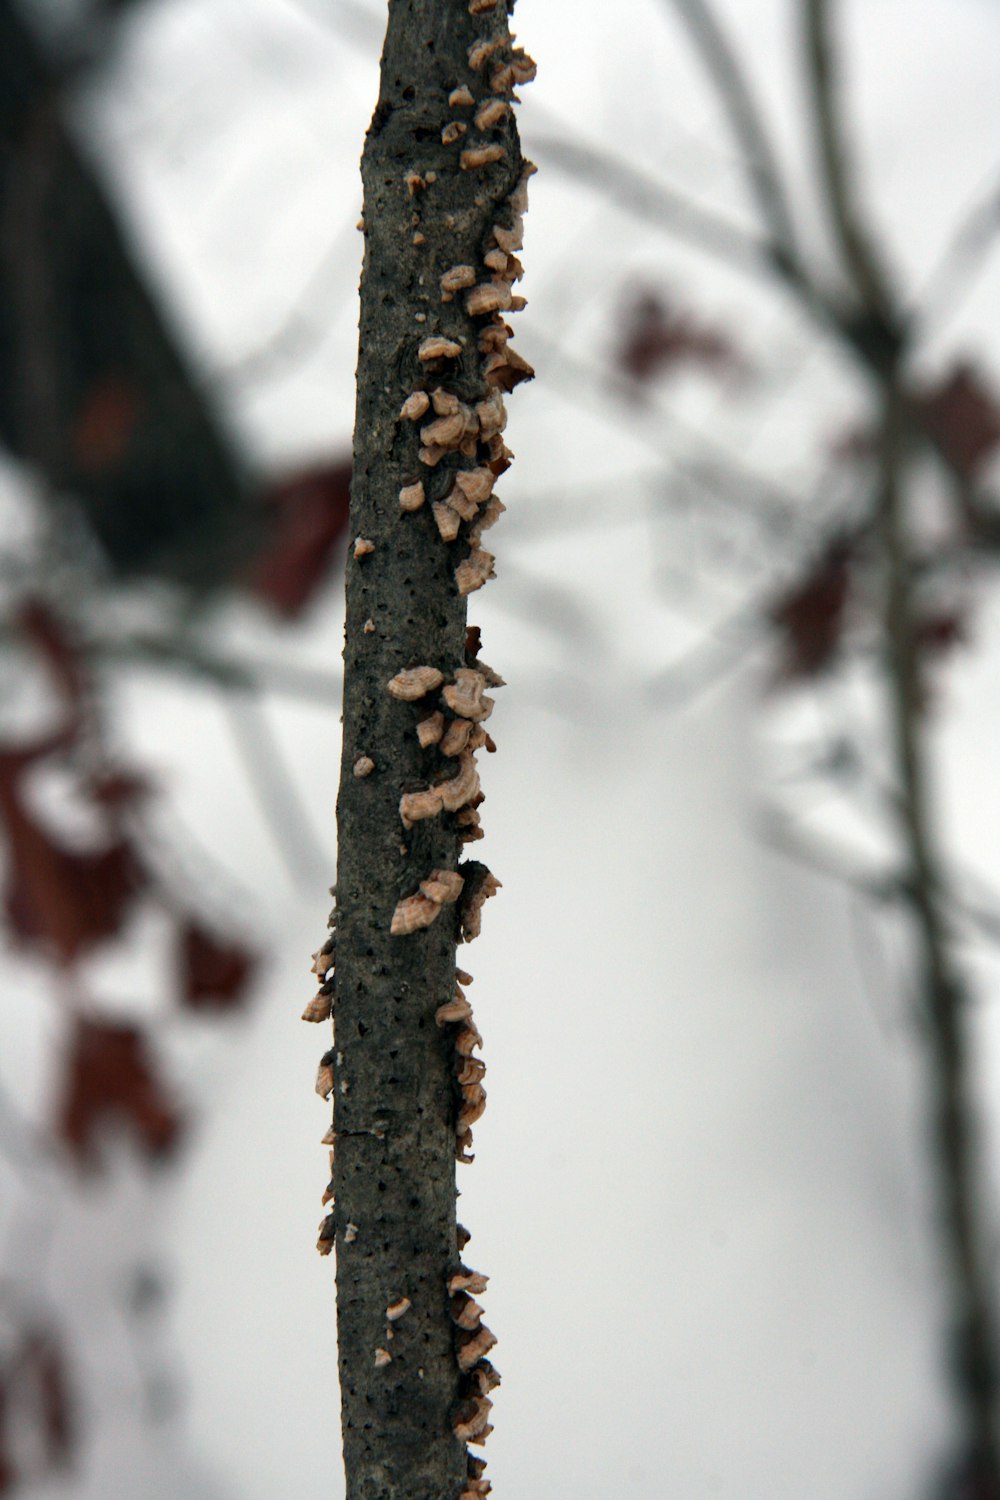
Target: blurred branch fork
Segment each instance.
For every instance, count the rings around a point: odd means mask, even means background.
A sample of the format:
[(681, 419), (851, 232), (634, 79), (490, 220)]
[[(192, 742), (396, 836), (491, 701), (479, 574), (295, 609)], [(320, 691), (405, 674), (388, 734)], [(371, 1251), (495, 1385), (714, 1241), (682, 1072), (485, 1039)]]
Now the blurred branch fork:
[[(941, 421), (945, 399), (972, 398), (971, 383), (961, 369), (933, 395), (916, 387), (907, 363), (923, 327), (920, 307), (908, 308), (894, 285), (857, 191), (840, 103), (832, 5), (826, 0), (802, 0), (798, 7), (801, 55), (824, 209), (840, 274), (835, 287), (814, 269), (803, 249), (782, 168), (747, 71), (710, 0), (666, 0), (690, 37), (741, 157), (758, 225), (745, 227), (605, 151), (565, 139), (551, 128), (533, 146), (543, 163), (582, 181), (624, 209), (750, 274), (773, 276), (825, 338), (832, 338), (869, 383), (877, 416), (872, 425), (872, 498), (868, 511), (849, 531), (828, 539), (808, 600), (803, 586), (801, 605), (814, 604), (817, 584), (827, 589), (831, 644), (841, 624), (849, 554), (862, 548), (879, 579), (880, 620), (873, 625), (883, 666), (883, 703), (889, 726), (895, 790), (891, 800), (900, 847), (900, 873), (892, 892), (909, 909), (919, 962), (918, 1004), (927, 1044), (929, 1125), (941, 1247), (948, 1278), (953, 1345), (948, 1362), (961, 1429), (956, 1472), (979, 1500), (1000, 1498), (1000, 1441), (996, 1410), (999, 1391), (996, 1296), (986, 1252), (994, 1226), (980, 1178), (968, 1055), (967, 986), (959, 967), (949, 910), (955, 906), (932, 824), (924, 727), (927, 699), (918, 589), (925, 562), (913, 536), (913, 459), (929, 454), (951, 488), (970, 548), (992, 556), (1000, 534), (996, 497), (983, 487), (974, 438), (965, 450)], [(972, 249), (980, 260), (1000, 227), (995, 188), (960, 228), (943, 263), (947, 272)], [(995, 439), (983, 425), (983, 452)]]

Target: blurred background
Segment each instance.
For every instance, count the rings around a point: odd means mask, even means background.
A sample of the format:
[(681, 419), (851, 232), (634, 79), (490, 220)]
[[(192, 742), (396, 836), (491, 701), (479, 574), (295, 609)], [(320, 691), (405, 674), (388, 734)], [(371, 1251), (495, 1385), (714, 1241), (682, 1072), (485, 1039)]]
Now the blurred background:
[[(525, 152), (534, 159), (518, 346), (539, 377), (511, 397), (496, 582), (470, 602), (487, 658), (511, 683), (490, 723), (501, 752), (484, 768), (486, 857), (504, 886), (471, 953), (491, 1104), (459, 1183), (503, 1378), (488, 1455), (497, 1495), (595, 1500), (633, 1492), (753, 1500), (997, 1500), (975, 1421), (996, 1397), (1000, 870), (1000, 602), (994, 580), (1000, 529), (1000, 163), (996, 115), (1000, 12), (986, 0), (628, 0), (540, 6), (521, 0), (516, 23), (540, 70), (519, 114)], [(342, 608), (361, 242), (358, 159), (376, 96), (384, 9), (374, 0), (0, 0), (0, 801), (5, 959), (0, 1008), (0, 1495), (129, 1500), (322, 1500), (342, 1493), (332, 1263), (315, 1255), (328, 1112), (313, 1093), (317, 1038), (299, 1022), (334, 877)], [(947, 1087), (975, 1128), (961, 1184), (936, 1124)], [(879, 422), (890, 393), (906, 407), (906, 438), (887, 460)], [(965, 1212), (979, 1279), (956, 1272), (954, 1222)]]

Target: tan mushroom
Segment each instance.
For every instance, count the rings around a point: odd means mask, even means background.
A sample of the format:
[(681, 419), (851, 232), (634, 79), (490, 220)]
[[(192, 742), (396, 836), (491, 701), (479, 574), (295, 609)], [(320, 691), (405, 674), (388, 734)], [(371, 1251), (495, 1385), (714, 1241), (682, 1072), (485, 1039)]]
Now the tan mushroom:
[(453, 682), (444, 687), (441, 695), (446, 705), (455, 715), (477, 722), (488, 718), (493, 708), (493, 700), (485, 695), (487, 683), (484, 675), (474, 668), (456, 668)]
[(472, 1017), (472, 1007), (459, 989), (454, 999), (438, 1007), (435, 1014), (436, 1023), (440, 1028), (449, 1023), (460, 1022), (466, 1022)]
[(462, 345), (456, 341), (442, 336), (432, 336), (422, 341), (418, 348), (418, 358), (423, 362), (444, 358), (457, 358), (463, 353)]
[(435, 789), (428, 789), (424, 791), (404, 793), (400, 799), (399, 812), (404, 828), (409, 829), (416, 823), (439, 815), (444, 810), (441, 795)]
[(477, 129), (483, 131), (491, 128), (500, 122), (509, 111), (509, 104), (504, 100), (496, 98), (490, 98), (481, 105), (474, 117), (474, 122)]
[(487, 1093), (481, 1084), (471, 1084), (463, 1087), (462, 1092), (463, 1102), (458, 1114), (456, 1128), (456, 1134), (464, 1134), (467, 1129), (478, 1121), (485, 1111), (487, 1100)]
[(490, 144), (467, 148), (461, 152), (459, 159), (460, 169), (464, 171), (478, 170), (502, 159), (505, 155), (505, 148), (499, 144)]
[(451, 1275), (448, 1280), (448, 1291), (452, 1295), (462, 1292), (481, 1294), (486, 1290), (489, 1279), (487, 1275), (462, 1268), (461, 1270)]
[(462, 866), (466, 874), (466, 883), (460, 912), (463, 940), (467, 942), (472, 940), (480, 934), (482, 909), (485, 901), (502, 888), (501, 883), (484, 865), (471, 861)]
[(431, 925), (440, 914), (441, 906), (419, 892), (400, 901), (395, 908), (389, 932), (394, 936), (407, 935)]
[(335, 1215), (331, 1213), (322, 1220), (319, 1227), (319, 1236), (317, 1242), (317, 1249), (321, 1255), (329, 1255), (333, 1247), (335, 1235)]
[(428, 446), (435, 446), (445, 449), (457, 447), (466, 434), (466, 411), (461, 408), (450, 414), (438, 418), (421, 428), (420, 434), (422, 442)]
[(446, 502), (434, 502), (432, 509), (436, 526), (442, 539), (447, 542), (453, 541), (458, 537), (462, 518), (452, 506)]
[(504, 45), (503, 38), (480, 39), (470, 47), (467, 55), (470, 69), (475, 72), (481, 71), (491, 55)]
[(464, 884), (464, 878), (455, 871), (441, 869), (437, 869), (425, 880), (420, 883), (420, 891), (430, 899), (440, 904), (449, 904), (455, 902), (461, 894)]
[(429, 666), (419, 666), (400, 671), (387, 683), (387, 690), (397, 699), (410, 702), (417, 701), (436, 688), (444, 681), (444, 674), (437, 669)]
[[(493, 390), (487, 398), (477, 403), (475, 410), (482, 439), (488, 439), (506, 428), (507, 414), (503, 398), (499, 390)], [(489, 478), (489, 486), (491, 491), (494, 478), (488, 469), (483, 471)]]
[(445, 810), (455, 812), (474, 799), (480, 793), (480, 783), (473, 756), (464, 754), (459, 757), (459, 771), (454, 777), (436, 784), (434, 789), (440, 797)]
[(400, 509), (405, 512), (415, 512), (423, 506), (426, 497), (423, 484), (420, 480), (401, 487), (399, 494), (399, 501)]
[(456, 1412), (453, 1427), (456, 1437), (461, 1441), (467, 1441), (484, 1430), (493, 1404), (488, 1397), (474, 1396), (463, 1401)]
[(443, 735), (445, 722), (443, 713), (439, 710), (417, 723), (417, 736), (421, 747), (426, 748), (439, 742)]
[(448, 100), (449, 106), (453, 108), (460, 107), (471, 107), (475, 102), (474, 96), (469, 88), (465, 85), (461, 85), (453, 90), (450, 94)]
[(440, 742), (440, 749), (443, 754), (450, 757), (456, 757), (466, 750), (469, 738), (473, 728), (472, 723), (466, 719), (453, 719), (449, 724)]
[(334, 1077), (332, 1063), (328, 1056), (324, 1056), (318, 1067), (315, 1082), (315, 1092), (321, 1097), (325, 1099), (329, 1098), (334, 1088)]
[(460, 1291), (452, 1298), (451, 1307), (451, 1316), (454, 1323), (465, 1331), (476, 1330), (480, 1325), (485, 1309), (464, 1291)]
[(473, 317), (511, 308), (512, 296), (509, 285), (505, 282), (491, 282), (478, 284), (470, 290), (465, 299), (465, 307), (468, 314)]
[(483, 1040), (482, 1036), (476, 1027), (470, 1020), (461, 1025), (455, 1034), (453, 1044), (457, 1055), (469, 1058), (474, 1048), (482, 1046)]
[(493, 239), (498, 246), (508, 253), (512, 253), (523, 248), (523, 226), (522, 222), (517, 222), (513, 228), (494, 224), (492, 231)]
[(402, 1296), (387, 1306), (385, 1315), (388, 1322), (392, 1323), (399, 1320), (409, 1310), (412, 1305), (411, 1301), (407, 1296)]
[(439, 283), (443, 301), (450, 301), (456, 292), (476, 284), (476, 272), (474, 266), (462, 264), (452, 267), (441, 276)]
[(478, 467), (472, 469), (460, 470), (456, 473), (454, 484), (468, 500), (478, 505), (483, 503), (491, 494), (496, 478), (487, 467)]
[(461, 1341), (458, 1348), (457, 1361), (460, 1369), (464, 1372), (471, 1370), (477, 1361), (489, 1352), (497, 1344), (497, 1339), (486, 1325), (481, 1325), (478, 1331)]
[(375, 551), (375, 543), (369, 539), (358, 535), (355, 541), (353, 551), (354, 558), (359, 560)]
[(448, 145), (452, 144), (463, 136), (468, 128), (467, 123), (459, 120), (454, 120), (447, 123), (443, 128), (441, 134), (442, 145)]
[(393, 1360), (391, 1355), (384, 1347), (379, 1347), (375, 1349), (374, 1360), (374, 1364), (376, 1368), (381, 1368), (386, 1366)]
[(355, 762), (352, 769), (354, 777), (361, 779), (370, 775), (375, 768), (375, 764), (371, 757), (362, 754)]
[(480, 548), (475, 548), (467, 559), (455, 569), (455, 579), (459, 595), (465, 596), (481, 588), (487, 581), (496, 576), (493, 567), (495, 556)]
[(301, 1019), (307, 1022), (320, 1023), (329, 1019), (332, 1013), (332, 996), (321, 991), (309, 1001), (302, 1013)]
[(417, 420), (427, 411), (430, 405), (430, 399), (426, 391), (414, 391), (406, 398), (400, 411), (400, 419), (405, 420)]

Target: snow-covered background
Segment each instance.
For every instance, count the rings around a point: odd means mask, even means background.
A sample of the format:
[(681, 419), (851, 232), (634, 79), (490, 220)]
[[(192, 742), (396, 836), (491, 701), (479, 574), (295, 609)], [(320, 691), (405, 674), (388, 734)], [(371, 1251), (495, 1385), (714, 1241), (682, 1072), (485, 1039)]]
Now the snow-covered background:
[[(764, 633), (724, 625), (787, 573), (796, 527), (817, 524), (791, 506), (779, 547), (741, 539), (740, 495), (716, 503), (691, 484), (690, 465), (718, 453), (777, 492), (808, 502), (824, 446), (865, 410), (859, 379), (773, 287), (720, 265), (543, 164), (525, 230), (526, 297), (516, 345), (540, 373), (508, 401), (515, 465), (504, 480), (496, 582), (470, 602), (488, 660), (509, 680), (490, 725), (500, 749), (484, 766), (486, 857), (504, 885), (469, 956), (491, 1096), (472, 1167), (459, 1168), (470, 1263), (491, 1274), (487, 1313), (504, 1379), (486, 1455), (499, 1497), (604, 1500), (627, 1493), (749, 1500), (907, 1500), (923, 1492), (952, 1435), (942, 1347), (945, 1307), (924, 1158), (920, 1035), (911, 1020), (904, 924), (768, 846), (760, 820), (788, 743), (878, 715), (866, 680), (778, 702)], [(45, 1492), (53, 1499), (329, 1500), (342, 1492), (332, 1263), (314, 1254), (327, 1112), (312, 1092), (317, 1038), (298, 1022), (335, 865), (336, 708), (265, 703), (319, 843), (291, 880), (229, 738), (218, 696), (136, 671), (120, 679), (120, 734), (169, 789), (171, 832), (187, 831), (270, 960), (250, 1014), (177, 1034), (171, 1060), (200, 1120), (180, 1170), (149, 1183), (124, 1155), (106, 1179), (51, 1210), (46, 1273), (85, 1352), (92, 1436), (84, 1471)], [(79, 122), (249, 460), (263, 468), (318, 457), (347, 443), (352, 425), (360, 198), (357, 160), (377, 91), (378, 5), (357, 0), (148, 0), (79, 104)], [(842, 7), (852, 153), (893, 269), (912, 298), (925, 286), (955, 226), (995, 173), (1000, 12), (985, 0), (854, 0)], [(753, 219), (719, 109), (665, 0), (519, 2), (518, 35), (540, 65), (519, 115), (525, 150), (555, 133), (601, 146), (746, 224)], [(1000, 717), (1000, 607), (984, 588), (974, 641), (941, 678), (933, 725), (938, 821), (954, 862), (1000, 881), (996, 738)], [(657, 284), (737, 338), (753, 377), (688, 375), (628, 400), (602, 386), (624, 287)], [(792, 4), (721, 2), (775, 130), (812, 245), (825, 245), (803, 113)], [(17, 964), (2, 998), (3, 1078), (29, 1077), (41, 1099), (57, 1021), (39, 972)], [(930, 326), (919, 367), (938, 371), (957, 352), (996, 362), (1000, 277), (990, 264)], [(994, 954), (970, 949), (985, 1102), (998, 1090), (1000, 974)], [(337, 670), (342, 616), (335, 586), (297, 630), (297, 660)], [(145, 1258), (166, 1266), (170, 1296), (138, 1332), (117, 1305), (123, 1276)], [(102, 971), (103, 992), (141, 1006), (152, 929)], [(267, 656), (280, 629), (244, 605), (215, 620), (216, 641)], [(666, 667), (694, 661), (697, 686), (678, 700), (655, 689)], [(152, 1389), (170, 1392), (161, 1421), (148, 1421)], [(48, 0), (56, 31), (72, 10)], [(832, 819), (845, 840), (867, 832)]]

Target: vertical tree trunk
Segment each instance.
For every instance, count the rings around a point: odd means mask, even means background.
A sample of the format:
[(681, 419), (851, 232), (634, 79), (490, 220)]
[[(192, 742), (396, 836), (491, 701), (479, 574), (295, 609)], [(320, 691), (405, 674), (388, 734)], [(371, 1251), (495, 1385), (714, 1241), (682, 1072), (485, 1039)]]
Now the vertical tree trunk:
[(466, 633), (466, 594), (491, 575), (480, 534), (503, 509), (490, 491), (507, 463), (500, 392), (531, 373), (508, 349), (502, 311), (513, 307), (525, 169), (510, 109), (513, 84), (530, 79), (534, 66), (510, 41), (504, 0), (390, 0), (379, 97), (363, 154), (365, 257), (363, 273), (345, 651), (344, 745), (339, 798), (335, 978), (326, 979), (333, 947), (316, 961), (324, 992), (334, 988), (335, 1045), (321, 1066), (320, 1091), (334, 1095), (334, 1208), (321, 1229), (320, 1249), (336, 1245), (339, 1356), (348, 1500), (447, 1500), (486, 1492), (481, 1460), (468, 1459), (465, 1439), (483, 1438), (495, 1374), (482, 1355), (493, 1340), (465, 1292), (455, 1220), (455, 1157), (484, 1101), (470, 1009), (456, 986), (455, 945), (463, 928), (472, 936), (492, 878), (478, 862), (459, 863), (462, 842), (479, 836), (474, 751), (489, 740), (481, 725), (491, 705), (482, 690), (497, 679), (477, 662)]

